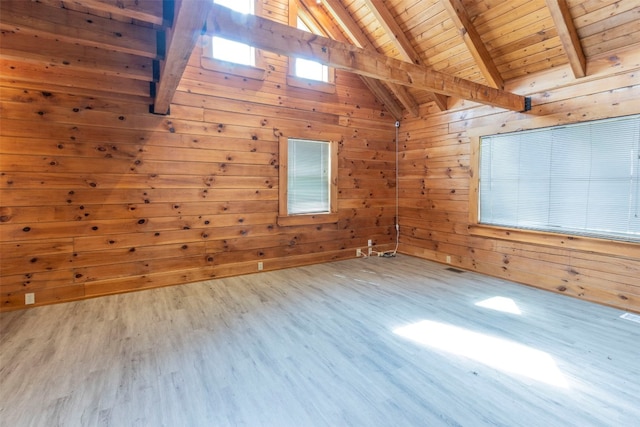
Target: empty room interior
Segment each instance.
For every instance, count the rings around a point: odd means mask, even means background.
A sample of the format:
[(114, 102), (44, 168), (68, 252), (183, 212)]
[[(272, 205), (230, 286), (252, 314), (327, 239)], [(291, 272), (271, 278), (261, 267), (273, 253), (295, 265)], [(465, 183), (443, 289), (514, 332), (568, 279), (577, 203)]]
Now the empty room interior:
[(4, 0), (0, 1), (0, 426), (632, 426), (640, 419), (640, 3), (634, 0)]

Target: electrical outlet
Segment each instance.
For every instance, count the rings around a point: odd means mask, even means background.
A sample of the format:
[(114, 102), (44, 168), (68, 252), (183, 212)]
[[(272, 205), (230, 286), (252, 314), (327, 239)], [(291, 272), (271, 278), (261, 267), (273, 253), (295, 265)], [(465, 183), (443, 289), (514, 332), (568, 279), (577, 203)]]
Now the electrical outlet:
[(262, 271), (263, 269), (263, 263), (264, 262), (260, 261), (258, 263), (258, 271)]
[(370, 247), (373, 245), (372, 239), (369, 239), (368, 242), (367, 246)]
[(447, 255), (446, 258), (446, 263), (449, 264), (451, 263), (451, 256)]
[(359, 248), (357, 248), (356, 251), (356, 255), (357, 257), (361, 257), (362, 255), (362, 250)]
[(25, 296), (25, 304), (27, 305), (34, 304), (35, 302), (35, 294), (33, 293), (26, 293)]

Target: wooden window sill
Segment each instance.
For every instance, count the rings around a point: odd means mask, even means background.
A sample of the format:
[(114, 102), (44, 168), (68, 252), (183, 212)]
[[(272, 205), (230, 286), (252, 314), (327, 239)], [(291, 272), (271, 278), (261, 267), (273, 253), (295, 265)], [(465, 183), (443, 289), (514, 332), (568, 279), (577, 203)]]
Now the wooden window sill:
[(283, 226), (312, 225), (315, 224), (322, 224), (337, 223), (339, 219), (339, 215), (336, 213), (319, 213), (315, 214), (307, 214), (283, 216), (278, 216), (277, 221), (278, 225)]
[(293, 87), (312, 90), (330, 94), (335, 94), (336, 90), (335, 83), (317, 81), (315, 80), (305, 79), (289, 75), (287, 78), (287, 85)]
[(201, 64), (202, 68), (209, 70), (255, 80), (264, 81), (266, 76), (266, 69), (258, 66), (252, 66), (219, 60), (208, 56), (201, 56)]
[(546, 232), (476, 224), (469, 226), (469, 233), (474, 236), (484, 237), (530, 244), (588, 252), (592, 252), (628, 258), (640, 258), (640, 244), (636, 243), (604, 239), (600, 239), (592, 237), (573, 235)]

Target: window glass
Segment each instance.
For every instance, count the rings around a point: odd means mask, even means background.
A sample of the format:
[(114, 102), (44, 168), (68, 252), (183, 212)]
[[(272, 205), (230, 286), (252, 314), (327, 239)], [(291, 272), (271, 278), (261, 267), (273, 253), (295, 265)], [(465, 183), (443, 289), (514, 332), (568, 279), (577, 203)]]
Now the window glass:
[[(296, 77), (320, 81), (325, 82), (329, 82), (329, 67), (316, 61), (299, 58), (295, 58), (294, 71)], [(297, 21), (297, 28), (307, 32), (311, 32), (307, 25), (298, 16)]]
[(289, 214), (326, 213), (331, 211), (330, 200), (330, 177), (331, 173), (330, 154), (330, 142), (296, 139), (289, 138), (288, 143), (287, 209)]
[(603, 120), (551, 128), (482, 137), (480, 142), (479, 223), (486, 224), (633, 241), (640, 241), (640, 115), (621, 118)]
[[(255, 66), (255, 56), (256, 58), (255, 48), (246, 44), (233, 41), (218, 37), (212, 37), (211, 47), (212, 51), (211, 53), (213, 58), (224, 61), (251, 66)], [(231, 9), (238, 12), (248, 14), (254, 14), (254, 0), (214, 0), (214, 3)]]
[(254, 14), (254, 0), (214, 0), (214, 3), (228, 8), (241, 13), (248, 14)]

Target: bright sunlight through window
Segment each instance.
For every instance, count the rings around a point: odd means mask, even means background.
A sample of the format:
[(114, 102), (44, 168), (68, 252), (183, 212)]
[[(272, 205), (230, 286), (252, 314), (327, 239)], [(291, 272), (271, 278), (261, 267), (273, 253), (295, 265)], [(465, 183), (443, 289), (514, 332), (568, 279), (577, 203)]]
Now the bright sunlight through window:
[[(251, 66), (255, 66), (255, 50), (252, 46), (218, 37), (212, 37), (212, 41), (211, 45), (213, 58), (224, 61)], [(214, 3), (244, 14), (254, 14), (254, 0), (214, 0)]]
[(481, 307), (503, 312), (507, 313), (520, 315), (522, 312), (514, 301), (510, 298), (496, 296), (476, 303), (475, 305)]
[(395, 329), (393, 332), (398, 335), (424, 345), (474, 360), (501, 371), (518, 376), (529, 378), (550, 385), (563, 388), (569, 388), (566, 380), (553, 359), (548, 353), (508, 340), (433, 321), (424, 320), (413, 324)]
[[(295, 76), (301, 78), (315, 80), (325, 82), (329, 82), (329, 69), (327, 66), (315, 61), (299, 58), (295, 58)], [(308, 32), (311, 32), (305, 23), (298, 17), (297, 24), (298, 29)]]

